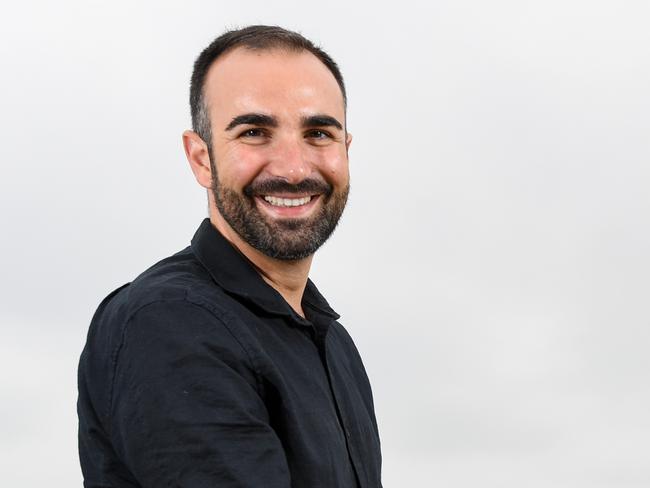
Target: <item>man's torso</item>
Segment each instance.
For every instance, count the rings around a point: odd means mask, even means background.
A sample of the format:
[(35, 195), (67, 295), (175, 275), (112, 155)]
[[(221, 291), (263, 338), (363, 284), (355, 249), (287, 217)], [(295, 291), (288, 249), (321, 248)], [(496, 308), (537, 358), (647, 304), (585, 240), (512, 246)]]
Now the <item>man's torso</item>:
[(364, 488), (380, 486), (380, 447), (369, 382), (354, 344), (312, 282), (308, 284), (303, 302), (306, 320), (294, 313), (278, 293), (266, 284), (205, 220), (190, 247), (150, 268), (132, 283), (117, 290), (102, 302), (92, 322), (79, 370), (80, 451), (86, 486), (214, 486), (247, 486), (350, 487), (359, 485)]

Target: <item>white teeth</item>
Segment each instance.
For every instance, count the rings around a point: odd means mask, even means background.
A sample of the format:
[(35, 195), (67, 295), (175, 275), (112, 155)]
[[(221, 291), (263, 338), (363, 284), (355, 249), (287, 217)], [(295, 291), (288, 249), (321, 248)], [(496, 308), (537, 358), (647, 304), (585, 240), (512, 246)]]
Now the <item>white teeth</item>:
[(294, 199), (284, 198), (280, 198), (272, 196), (264, 196), (264, 200), (271, 204), (275, 206), (286, 207), (299, 206), (307, 204), (311, 199), (311, 195), (303, 198)]

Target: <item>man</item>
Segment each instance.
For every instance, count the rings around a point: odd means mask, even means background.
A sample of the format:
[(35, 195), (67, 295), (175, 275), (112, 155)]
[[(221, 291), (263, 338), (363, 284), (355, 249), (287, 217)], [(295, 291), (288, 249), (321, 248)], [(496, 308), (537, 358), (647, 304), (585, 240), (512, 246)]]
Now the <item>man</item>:
[(208, 192), (210, 217), (201, 224), (188, 248), (156, 264), (133, 281), (110, 294), (100, 305), (92, 321), (79, 368), (79, 447), (85, 487), (380, 487), (380, 444), (369, 382), (353, 342), (308, 276), (314, 251), (331, 235), (343, 211), (348, 193), (348, 150), (351, 138), (345, 127), (346, 92), (338, 67), (328, 55), (298, 34), (276, 27), (254, 26), (223, 34), (201, 53), (195, 64), (190, 90), (193, 130), (183, 133), (184, 150), (196, 179)]

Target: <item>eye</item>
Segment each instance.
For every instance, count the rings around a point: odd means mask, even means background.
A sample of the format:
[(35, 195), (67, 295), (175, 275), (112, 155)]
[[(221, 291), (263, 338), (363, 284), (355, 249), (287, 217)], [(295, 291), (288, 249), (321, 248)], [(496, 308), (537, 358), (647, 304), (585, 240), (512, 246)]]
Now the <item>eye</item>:
[(251, 138), (259, 137), (263, 137), (268, 135), (264, 129), (260, 128), (252, 128), (246, 130), (240, 134), (240, 137), (253, 137)]
[(318, 129), (314, 129), (307, 132), (306, 137), (319, 140), (323, 140), (332, 138), (331, 134), (326, 131)]

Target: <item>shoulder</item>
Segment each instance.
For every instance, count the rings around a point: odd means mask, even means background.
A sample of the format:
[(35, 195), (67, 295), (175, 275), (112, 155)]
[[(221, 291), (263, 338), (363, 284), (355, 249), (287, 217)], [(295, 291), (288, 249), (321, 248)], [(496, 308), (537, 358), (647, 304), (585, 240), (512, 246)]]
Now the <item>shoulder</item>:
[(190, 248), (186, 249), (155, 264), (134, 279), (111, 293), (101, 302), (91, 322), (85, 350), (102, 359), (105, 364), (115, 361), (125, 342), (153, 337), (163, 340), (169, 339), (181, 343), (193, 337), (208, 336), (227, 347), (240, 350), (244, 348), (232, 334), (230, 316), (231, 300), (214, 281), (194, 256)]
[(232, 317), (232, 300), (214, 281), (188, 248), (155, 264), (132, 281), (110, 293), (100, 304), (91, 321), (85, 346), (79, 362), (79, 392), (84, 398), (88, 398), (98, 414), (105, 418), (117, 392), (114, 386), (119, 379), (137, 384), (157, 378), (162, 371), (171, 371), (179, 374), (192, 373), (206, 365), (228, 368), (248, 380), (251, 386), (257, 387), (257, 376), (249, 348), (237, 330), (237, 323)]
[(220, 290), (211, 279), (209, 274), (198, 261), (189, 247), (182, 251), (158, 262), (142, 273), (127, 286), (121, 290), (119, 295), (115, 297), (115, 306), (121, 308), (126, 320), (145, 307), (155, 307), (165, 302), (174, 303), (180, 306), (183, 301), (191, 301), (193, 296), (206, 293), (208, 289), (212, 292)]
[(330, 326), (330, 333), (332, 337), (341, 347), (345, 348), (347, 352), (352, 354), (360, 359), (360, 356), (353, 339), (345, 327), (338, 321), (333, 321)]
[(124, 285), (107, 296), (98, 308), (98, 314), (107, 315), (114, 321), (125, 323), (137, 316), (148, 316), (160, 309), (169, 314), (185, 314), (190, 309), (202, 308), (207, 313), (219, 316), (227, 312), (228, 297), (224, 292), (212, 279), (209, 273), (196, 258), (189, 247), (156, 263), (138, 276), (131, 282)]

